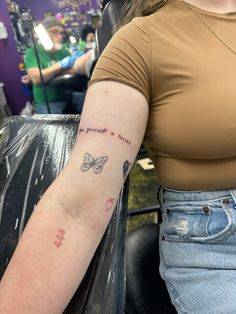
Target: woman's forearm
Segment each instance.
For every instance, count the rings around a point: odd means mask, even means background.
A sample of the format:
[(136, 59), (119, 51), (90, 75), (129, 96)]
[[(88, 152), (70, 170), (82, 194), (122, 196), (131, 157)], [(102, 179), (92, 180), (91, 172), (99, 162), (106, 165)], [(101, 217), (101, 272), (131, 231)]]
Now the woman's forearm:
[(28, 223), (0, 284), (0, 313), (13, 314), (61, 314), (79, 285), (99, 243), (112, 215), (120, 189), (131, 167), (142, 141), (148, 117), (148, 105), (143, 95), (134, 89), (119, 83), (106, 81), (94, 84), (88, 91), (78, 133), (78, 137), (67, 165), (46, 192), (34, 211)]
[(61, 314), (76, 290), (96, 249), (97, 244), (100, 240), (100, 236), (85, 223), (76, 216), (76, 220), (68, 207), (65, 209), (61, 201), (52, 197), (47, 194), (34, 211), (28, 223), (18, 246), (3, 277), (0, 286), (0, 313), (15, 314)]

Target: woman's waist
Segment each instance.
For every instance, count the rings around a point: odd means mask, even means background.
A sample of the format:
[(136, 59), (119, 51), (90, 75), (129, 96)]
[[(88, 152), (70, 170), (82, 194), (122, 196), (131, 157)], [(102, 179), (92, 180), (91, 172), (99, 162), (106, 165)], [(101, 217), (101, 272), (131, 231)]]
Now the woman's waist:
[(232, 158), (212, 160), (196, 160), (172, 158), (158, 157), (155, 161), (158, 180), (161, 185), (171, 190), (195, 192), (199, 191), (201, 193), (209, 191), (219, 193), (219, 189), (221, 194), (222, 190), (227, 191), (227, 190), (236, 188), (236, 157)]
[(166, 202), (172, 202), (176, 203), (181, 202), (186, 203), (199, 201), (200, 202), (204, 201), (202, 202), (221, 200), (226, 200), (230, 198), (232, 198), (232, 193), (236, 202), (236, 189), (230, 189), (208, 190), (197, 190), (193, 191), (181, 190), (172, 189), (165, 187), (161, 186), (159, 190), (158, 191), (158, 201), (161, 203), (165, 201)]

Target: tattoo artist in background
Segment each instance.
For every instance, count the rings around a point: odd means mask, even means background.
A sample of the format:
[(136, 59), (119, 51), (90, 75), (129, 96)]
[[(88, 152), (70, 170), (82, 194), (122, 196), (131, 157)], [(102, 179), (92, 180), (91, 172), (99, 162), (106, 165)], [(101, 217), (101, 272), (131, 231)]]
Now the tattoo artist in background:
[[(90, 61), (91, 51), (89, 51), (83, 54), (74, 53), (72, 56), (63, 44), (63, 40), (64, 32), (63, 27), (59, 20), (55, 17), (47, 17), (42, 23), (49, 35), (54, 45), (52, 49), (47, 52), (41, 44), (37, 47), (41, 64), (44, 81), (46, 83), (56, 76), (67, 73), (74, 74), (86, 74), (86, 64)], [(40, 74), (35, 53), (33, 48), (28, 48), (26, 55), (26, 66), (29, 78), (33, 85), (33, 94), (36, 107), (36, 113), (40, 113), (44, 114), (48, 112), (44, 97), (43, 88), (42, 89)], [(58, 114), (66, 113), (66, 101), (65, 94), (61, 88), (61, 86), (54, 86), (46, 84), (46, 91), (49, 102), (51, 113)]]
[(166, 283), (173, 303), (180, 314), (236, 314), (236, 117), (236, 90), (235, 86), (236, 52), (236, 0), (172, 0), (164, 1), (152, 0), (142, 1), (132, 0), (121, 29), (115, 34), (97, 63), (87, 94), (78, 137), (69, 162), (42, 198), (28, 223), (0, 285), (0, 312), (10, 314), (61, 314), (79, 285), (109, 222), (116, 199), (123, 183), (123, 162), (133, 163), (143, 139), (156, 165), (158, 179), (162, 186), (160, 201), (162, 205), (163, 219), (160, 245), (161, 251), (160, 272)]

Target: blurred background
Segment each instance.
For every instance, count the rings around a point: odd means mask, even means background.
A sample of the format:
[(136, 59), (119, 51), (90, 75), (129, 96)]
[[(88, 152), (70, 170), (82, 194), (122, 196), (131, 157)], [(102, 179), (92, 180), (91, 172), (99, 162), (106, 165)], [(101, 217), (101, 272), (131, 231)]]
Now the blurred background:
[(62, 24), (65, 30), (67, 37), (74, 36), (77, 45), (82, 45), (81, 40), (81, 30), (86, 25), (96, 26), (100, 16), (100, 9), (99, 0), (21, 0), (1, 0), (0, 3), (0, 90), (0, 116), (6, 115), (8, 110), (13, 114), (19, 114), (28, 102), (32, 102), (30, 97), (31, 95), (25, 84), (21, 81), (21, 77), (26, 74), (24, 66), (25, 56), (27, 48), (32, 47), (32, 40), (29, 34), (29, 26), (28, 19), (31, 14), (35, 25), (39, 24), (48, 16), (56, 16)]

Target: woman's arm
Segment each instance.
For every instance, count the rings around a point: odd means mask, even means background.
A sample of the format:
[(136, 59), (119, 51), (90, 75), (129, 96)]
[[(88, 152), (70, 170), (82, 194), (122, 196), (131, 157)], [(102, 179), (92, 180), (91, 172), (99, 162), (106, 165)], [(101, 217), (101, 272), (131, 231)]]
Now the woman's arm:
[(142, 141), (146, 127), (148, 115), (148, 105), (144, 96), (137, 90), (119, 83), (108, 81), (93, 84), (88, 91), (77, 140), (70, 159), (61, 173), (46, 192), (34, 211), (27, 225), (25, 230), (0, 284), (0, 313), (15, 314), (61, 314), (69, 302), (80, 283), (108, 224), (124, 179), (127, 174), (123, 167), (124, 163), (133, 163)]

